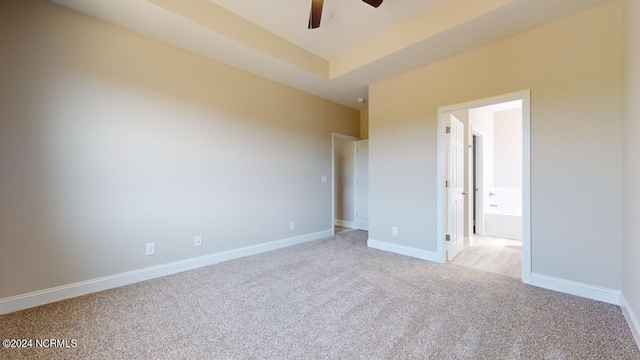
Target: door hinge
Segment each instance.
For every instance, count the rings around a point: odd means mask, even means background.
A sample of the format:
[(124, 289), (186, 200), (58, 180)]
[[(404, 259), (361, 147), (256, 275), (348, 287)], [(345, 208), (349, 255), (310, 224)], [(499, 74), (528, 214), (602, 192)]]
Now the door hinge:
[(450, 186), (450, 181), (446, 180), (445, 183), (445, 188), (451, 187)]
[(448, 126), (446, 128), (446, 134), (450, 134), (451, 130), (451, 128), (452, 127)]
[(446, 234), (445, 236), (445, 240), (447, 241), (451, 241), (450, 234)]

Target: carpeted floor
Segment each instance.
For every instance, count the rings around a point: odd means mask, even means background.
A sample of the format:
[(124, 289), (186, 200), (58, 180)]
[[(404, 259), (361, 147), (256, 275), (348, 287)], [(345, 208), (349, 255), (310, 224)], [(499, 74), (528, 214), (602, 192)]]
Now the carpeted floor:
[(365, 231), (349, 231), (331, 239), (321, 240), (39, 307), (0, 317), (0, 338), (34, 338), (77, 339), (77, 347), (64, 349), (0, 349), (0, 358), (164, 359), (557, 359), (640, 359), (640, 353), (618, 307), (598, 302), (524, 285), (517, 279), (452, 265), (440, 265), (367, 248)]

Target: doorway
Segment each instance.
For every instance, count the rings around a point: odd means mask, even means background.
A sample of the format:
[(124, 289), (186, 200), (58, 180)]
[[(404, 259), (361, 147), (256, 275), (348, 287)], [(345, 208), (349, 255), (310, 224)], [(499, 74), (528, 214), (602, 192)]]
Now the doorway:
[[(471, 125), (472, 140), (471, 149), (471, 181), (470, 196), (472, 217), (471, 215), (471, 228), (470, 232), (473, 234), (484, 234), (484, 199), (477, 194), (484, 194), (484, 184), (483, 180), (484, 172), (484, 136), (481, 130), (477, 127)], [(473, 245), (473, 241), (474, 237), (470, 237), (468, 245)]]
[(332, 136), (332, 227), (335, 234), (355, 228), (356, 200), (356, 143), (358, 138), (341, 134), (333, 133)]
[[(512, 246), (506, 238), (517, 238), (522, 250), (518, 252), (519, 277), (526, 283), (530, 283), (531, 271), (530, 169), (530, 93), (529, 90), (446, 107), (438, 108), (438, 222), (437, 237), (442, 240), (438, 242), (438, 254), (442, 262), (453, 259), (460, 251), (461, 244), (479, 249), (487, 243), (491, 247), (501, 246), (508, 249)], [(497, 159), (494, 167), (494, 128), (481, 126), (464, 118), (464, 111), (468, 114), (477, 109), (493, 114), (513, 106), (514, 102), (518, 104), (519, 124), (521, 131), (517, 151), (506, 151), (501, 147), (496, 148)], [(497, 173), (501, 179), (518, 179), (521, 185), (517, 187), (498, 181), (494, 184), (494, 177)], [(455, 128), (460, 126), (455, 120), (463, 123), (463, 141), (457, 140)], [(456, 152), (461, 143), (466, 161), (461, 165)], [(461, 197), (464, 210), (459, 210)], [(464, 231), (460, 232), (460, 224), (464, 225)], [(460, 184), (459, 176), (466, 181)], [(513, 211), (518, 206), (518, 216)], [(515, 138), (503, 138), (510, 141)], [(514, 216), (508, 213), (512, 210)], [(521, 165), (513, 166), (516, 162)]]

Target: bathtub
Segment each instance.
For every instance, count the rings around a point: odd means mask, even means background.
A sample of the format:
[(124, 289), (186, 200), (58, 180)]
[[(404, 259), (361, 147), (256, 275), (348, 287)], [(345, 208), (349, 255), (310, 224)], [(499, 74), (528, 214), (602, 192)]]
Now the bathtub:
[(485, 213), (485, 231), (486, 235), (498, 237), (522, 240), (522, 216), (489, 213)]
[(492, 188), (488, 206), (485, 212), (485, 235), (522, 240), (522, 188)]

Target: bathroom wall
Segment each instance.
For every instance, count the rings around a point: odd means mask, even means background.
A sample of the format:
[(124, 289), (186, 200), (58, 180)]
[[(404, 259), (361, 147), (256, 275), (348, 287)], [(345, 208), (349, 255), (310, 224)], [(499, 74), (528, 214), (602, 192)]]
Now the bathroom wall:
[(522, 108), (511, 109), (494, 112), (493, 163), (493, 183), (491, 187), (493, 195), (490, 200), (488, 212), (508, 215), (521, 216), (522, 212)]
[(494, 140), (493, 144), (494, 148), (494, 181), (493, 185), (496, 187), (522, 187), (522, 107), (494, 112)]

